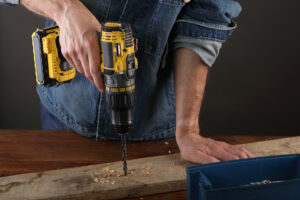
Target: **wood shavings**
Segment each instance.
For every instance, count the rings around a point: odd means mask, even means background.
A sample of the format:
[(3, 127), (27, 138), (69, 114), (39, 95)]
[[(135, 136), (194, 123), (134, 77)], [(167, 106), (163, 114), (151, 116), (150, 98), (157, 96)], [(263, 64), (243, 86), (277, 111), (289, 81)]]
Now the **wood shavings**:
[(146, 168), (142, 170), (142, 172), (144, 175), (148, 176), (152, 173), (150, 173), (151, 168), (150, 167), (146, 167)]
[[(117, 183), (124, 178), (126, 178), (133, 175), (136, 169), (132, 169), (128, 170), (128, 175), (126, 176), (123, 175), (123, 171), (115, 170), (107, 167), (101, 170), (103, 172), (99, 173), (94, 173), (93, 177), (92, 175), (92, 179), (95, 183), (104, 184), (108, 184), (113, 185)], [(149, 170), (153, 169), (150, 167), (146, 167), (144, 171), (143, 170), (143, 174), (148, 176), (150, 174)]]
[[(123, 174), (120, 169), (120, 171), (113, 169), (108, 168), (110, 167), (106, 167), (102, 169), (100, 170), (102, 171), (98, 171), (91, 174), (91, 175), (93, 182), (101, 184), (114, 184), (121, 179), (122, 174)], [(129, 171), (132, 173), (133, 173), (133, 170)]]
[(169, 145), (169, 143), (167, 141), (163, 142), (167, 145)]

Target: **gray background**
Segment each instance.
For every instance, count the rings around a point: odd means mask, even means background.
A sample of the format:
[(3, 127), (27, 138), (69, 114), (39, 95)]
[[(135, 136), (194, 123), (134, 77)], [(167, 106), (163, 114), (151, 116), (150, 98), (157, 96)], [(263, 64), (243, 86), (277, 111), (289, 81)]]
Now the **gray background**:
[[(300, 5), (297, 1), (290, 1), (274, 0), (271, 5), (268, 1), (251, 0), (246, 2), (242, 1), (243, 11), (237, 20), (238, 28), (230, 39), (223, 47), (220, 55), (209, 75), (205, 99), (203, 105), (200, 121), (202, 132), (218, 134), (278, 134), (295, 135), (300, 133), (298, 122), (300, 118), (300, 68), (300, 25), (299, 21), (300, 17), (299, 11)], [(31, 41), (31, 34), (36, 27), (43, 27), (43, 19), (33, 14), (21, 7), (12, 8), (0, 7), (0, 121), (0, 129), (40, 129), (39, 108), (39, 100), (35, 91), (35, 82)]]

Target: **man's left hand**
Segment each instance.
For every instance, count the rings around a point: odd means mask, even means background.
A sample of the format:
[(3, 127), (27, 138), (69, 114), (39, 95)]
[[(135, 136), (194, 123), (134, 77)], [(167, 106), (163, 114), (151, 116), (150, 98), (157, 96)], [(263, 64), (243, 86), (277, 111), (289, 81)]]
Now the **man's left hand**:
[(179, 129), (178, 129), (176, 133), (176, 138), (180, 151), (181, 157), (186, 160), (196, 163), (204, 164), (209, 163), (222, 161), (231, 160), (251, 158), (256, 156), (250, 152), (246, 149), (242, 147), (234, 146), (224, 142), (218, 141), (208, 138), (203, 137), (196, 131), (189, 131), (190, 133), (185, 132), (185, 134), (181, 134), (180, 131), (184, 131)]

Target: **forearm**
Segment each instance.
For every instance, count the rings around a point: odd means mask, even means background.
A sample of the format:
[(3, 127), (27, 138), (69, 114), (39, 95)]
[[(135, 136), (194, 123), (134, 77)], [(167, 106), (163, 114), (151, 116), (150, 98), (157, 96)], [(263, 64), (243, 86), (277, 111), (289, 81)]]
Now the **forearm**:
[(73, 2), (79, 0), (42, 0), (44, 1), (38, 0), (20, 0), (20, 4), (21, 4), (28, 9), (37, 14), (51, 19), (57, 22), (61, 19), (65, 12), (67, 7)]
[[(192, 51), (186, 48), (180, 48), (175, 51), (174, 58), (175, 83), (176, 105), (176, 122), (177, 130), (180, 129), (185, 131), (177, 131), (176, 135), (179, 134), (192, 133), (189, 131), (199, 130), (199, 116), (204, 93), (206, 82), (207, 73), (209, 68), (207, 66), (201, 59), (199, 56)], [(175, 136), (179, 137), (179, 135)]]

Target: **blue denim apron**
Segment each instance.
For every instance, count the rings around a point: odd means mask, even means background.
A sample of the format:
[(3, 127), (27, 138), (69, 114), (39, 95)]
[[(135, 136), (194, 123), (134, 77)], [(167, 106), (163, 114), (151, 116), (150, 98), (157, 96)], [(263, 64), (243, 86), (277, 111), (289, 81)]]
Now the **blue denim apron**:
[[(241, 10), (240, 5), (236, 2), (228, 0), (193, 0), (189, 3), (186, 3), (182, 0), (82, 0), (85, 5), (97, 18), (100, 22), (111, 21), (125, 21), (131, 23), (133, 31), (133, 36), (138, 39), (138, 51), (137, 55), (139, 63), (139, 67), (136, 77), (136, 103), (134, 111), (134, 124), (128, 136), (129, 140), (134, 141), (151, 140), (174, 137), (176, 124), (175, 117), (175, 98), (172, 65), (172, 53), (169, 46), (172, 45), (172, 39), (178, 35), (209, 40), (225, 41), (231, 33), (235, 27), (235, 23), (232, 22), (231, 18), (236, 17)], [(119, 136), (115, 133), (110, 124), (109, 111), (105, 103), (104, 95), (82, 74), (77, 72), (75, 79), (68, 83), (55, 88), (46, 88), (37, 86), (37, 90), (43, 105), (48, 111), (58, 119), (69, 127), (82, 135), (90, 137), (94, 136), (98, 133), (102, 137), (112, 139), (119, 139)], [(50, 26), (56, 24), (48, 19), (45, 25)]]

